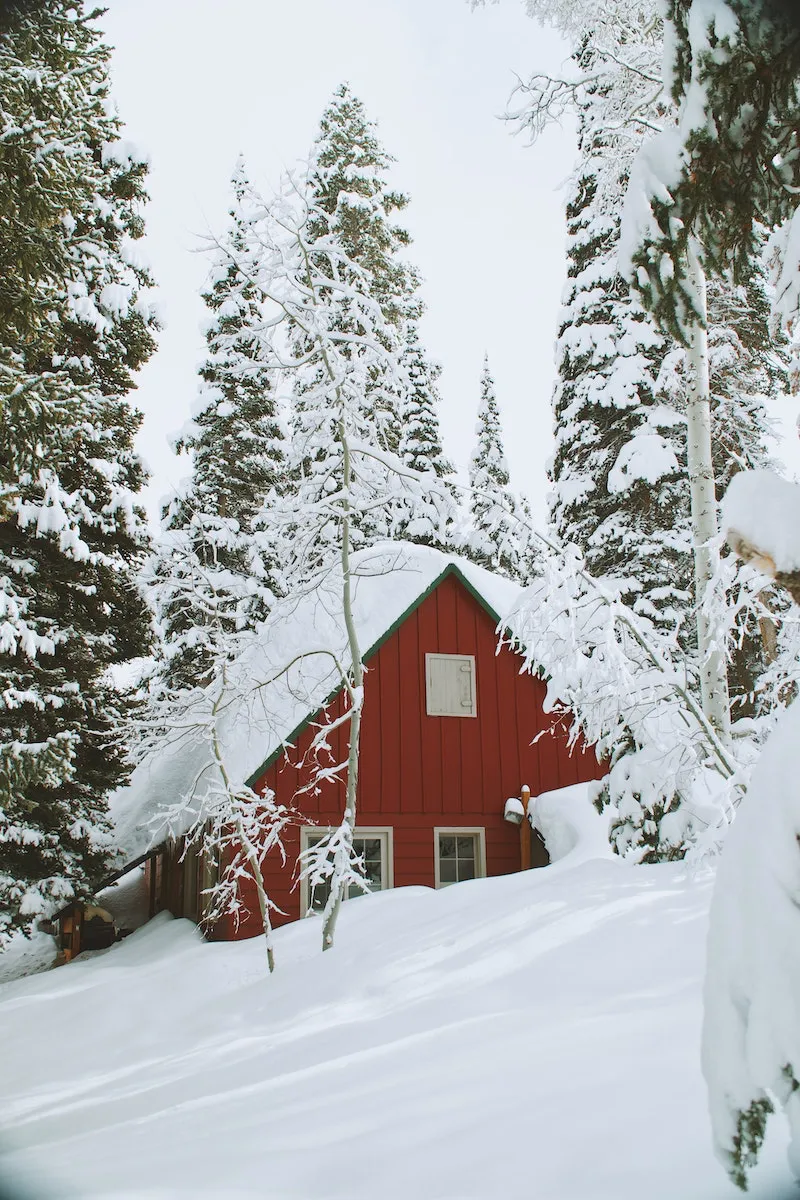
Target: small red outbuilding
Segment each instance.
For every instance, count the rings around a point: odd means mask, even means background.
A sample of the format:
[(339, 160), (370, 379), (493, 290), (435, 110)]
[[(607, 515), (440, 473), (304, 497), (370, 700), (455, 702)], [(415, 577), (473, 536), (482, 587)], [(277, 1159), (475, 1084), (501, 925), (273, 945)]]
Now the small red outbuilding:
[[(513, 604), (517, 586), (471, 564), (429, 549), (408, 546), (394, 570), (365, 571), (358, 586), (356, 609), (366, 668), (359, 776), (356, 842), (372, 890), (410, 885), (443, 886), (473, 877), (517, 872), (521, 866), (521, 829), (503, 818), (506, 801), (527, 785), (533, 796), (602, 776), (594, 751), (568, 745), (565, 723), (544, 712), (545, 682), (523, 670), (520, 655), (498, 641), (499, 611)], [(287, 864), (276, 857), (264, 876), (269, 895), (283, 912), (274, 916), (276, 926), (322, 906), (326, 897), (297, 881), (296, 859), (300, 851), (342, 819), (344, 783), (333, 781), (312, 792), (300, 792), (311, 776), (305, 758), (318, 727), (341, 713), (343, 700), (321, 678), (303, 682), (302, 695), (327, 697), (311, 710), (298, 709), (297, 683), (283, 681), (293, 703), (277, 703), (266, 724), (251, 720), (244, 738), (238, 724), (230, 731), (231, 754), (243, 760), (242, 775), (258, 792), (270, 787), (279, 802), (299, 808), (309, 824), (293, 824), (285, 837)], [(164, 843), (148, 863), (152, 912), (166, 907), (178, 915), (201, 917), (203, 887), (208, 884), (208, 866), (185, 850), (181, 841)], [(251, 916), (220, 921), (209, 935), (226, 940), (260, 933), (257, 899), (245, 886), (241, 896)], [(297, 640), (314, 641), (308, 631), (335, 620), (330, 599), (321, 598), (316, 617)], [(346, 760), (347, 723), (330, 734), (331, 762)], [(547, 862), (543, 849), (534, 846), (533, 866)]]

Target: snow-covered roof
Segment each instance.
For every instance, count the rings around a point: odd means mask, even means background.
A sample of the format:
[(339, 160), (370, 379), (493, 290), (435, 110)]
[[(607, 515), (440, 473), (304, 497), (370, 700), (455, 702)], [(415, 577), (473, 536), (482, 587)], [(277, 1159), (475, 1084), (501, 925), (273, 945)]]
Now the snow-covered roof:
[[(341, 576), (333, 571), (321, 585), (276, 612), (230, 669), (215, 724), (228, 774), (237, 788), (251, 780), (268, 759), (291, 742), (305, 722), (320, 710), (338, 687), (340, 678), (333, 657), (349, 666), (341, 599)], [(156, 751), (136, 767), (129, 784), (111, 796), (111, 812), (116, 828), (117, 842), (128, 863), (162, 841), (166, 832), (163, 807), (191, 797), (183, 823), (170, 825), (171, 833), (185, 832), (205, 803), (216, 780), (210, 743), (209, 713), (214, 699), (220, 696), (219, 683), (207, 691), (183, 726), (166, 735)], [(456, 570), (492, 613), (499, 617), (511, 610), (519, 592), (518, 585), (460, 558), (426, 547), (393, 541), (354, 554), (353, 613), (362, 653), (367, 655), (449, 570)]]

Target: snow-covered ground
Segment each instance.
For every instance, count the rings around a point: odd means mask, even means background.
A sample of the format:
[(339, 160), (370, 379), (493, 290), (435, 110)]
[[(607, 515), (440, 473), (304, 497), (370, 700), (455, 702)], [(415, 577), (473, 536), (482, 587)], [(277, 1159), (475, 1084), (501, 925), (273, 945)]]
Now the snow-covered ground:
[[(277, 973), (267, 977), (262, 942), (205, 945), (189, 923), (160, 917), (114, 948), (63, 968), (0, 986), (0, 1127), (5, 1146), (0, 1177), (34, 1179), (36, 1196), (152, 1200), (256, 1200), (467, 1200), (720, 1200), (738, 1195), (711, 1154), (705, 1092), (699, 1069), (700, 993), (710, 881), (687, 878), (678, 865), (629, 868), (617, 860), (589, 858), (584, 840), (551, 868), (434, 891), (409, 887), (347, 902), (332, 953), (321, 954), (319, 924), (315, 918), (281, 929), (276, 936)], [(796, 1195), (786, 1165), (782, 1119), (776, 1117), (749, 1194), (756, 1200)]]

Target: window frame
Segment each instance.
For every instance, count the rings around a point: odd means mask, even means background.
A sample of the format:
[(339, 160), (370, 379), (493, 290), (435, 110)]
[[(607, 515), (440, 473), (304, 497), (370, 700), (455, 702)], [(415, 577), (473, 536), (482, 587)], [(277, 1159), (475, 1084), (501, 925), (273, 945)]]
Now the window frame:
[[(439, 842), (440, 836), (464, 836), (471, 835), (476, 838), (477, 852), (475, 863), (476, 871), (475, 878), (486, 878), (486, 860), (485, 827), (481, 826), (458, 827), (449, 826), (445, 827), (434, 827), (433, 833), (434, 847), (434, 868), (435, 886), (437, 890), (443, 886), (448, 887), (454, 885), (450, 883), (442, 884), (440, 877), (440, 863)], [(453, 882), (470, 882), (465, 880)]]
[[(367, 837), (381, 837), (383, 849), (382, 866), (386, 870), (381, 872), (385, 877), (379, 890), (384, 891), (394, 887), (394, 863), (393, 826), (356, 826), (353, 832), (354, 838)], [(302, 853), (308, 849), (312, 838), (325, 835), (333, 830), (335, 826), (303, 825), (300, 830), (301, 838), (300, 848)], [(300, 892), (301, 918), (320, 915), (310, 909), (309, 881), (307, 877), (300, 879)], [(344, 900), (352, 898), (345, 895)]]
[[(453, 654), (437, 652), (426, 652), (425, 657), (426, 715), (438, 717), (477, 718), (477, 679), (476, 658), (474, 654)], [(471, 687), (472, 699), (471, 709), (459, 708), (458, 712), (449, 711), (445, 712), (432, 711), (431, 707), (432, 677), (431, 673), (432, 663), (437, 660), (457, 661), (470, 664), (472, 685)]]

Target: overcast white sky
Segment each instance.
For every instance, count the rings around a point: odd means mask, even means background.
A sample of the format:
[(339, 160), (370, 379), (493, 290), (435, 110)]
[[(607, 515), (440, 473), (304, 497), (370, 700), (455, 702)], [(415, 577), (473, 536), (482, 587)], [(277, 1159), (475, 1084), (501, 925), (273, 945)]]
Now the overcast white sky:
[(205, 310), (199, 295), (207, 267), (199, 246), (203, 234), (225, 228), (230, 176), (237, 153), (244, 152), (254, 181), (269, 191), (283, 168), (306, 155), (331, 92), (345, 78), (364, 101), (385, 146), (397, 158), (394, 183), (412, 196), (405, 220), (415, 240), (410, 255), (426, 281), (423, 294), (429, 309), (422, 329), (430, 354), (442, 363), (443, 429), (447, 451), (462, 469), (472, 449), (482, 356), (486, 350), (496, 379), (514, 485), (531, 495), (539, 521), (544, 519), (545, 465), (551, 446), (550, 395), (554, 376), (553, 346), (565, 265), (562, 185), (574, 164), (574, 131), (554, 129), (532, 149), (501, 120), (516, 78), (540, 69), (557, 70), (567, 51), (556, 36), (525, 17), (521, 0), (507, 0), (472, 12), (466, 0), (110, 0), (101, 22), (114, 49), (113, 90), (130, 138), (151, 157), (148, 252), (157, 281), (164, 322), (159, 351), (142, 373), (135, 400), (146, 416), (139, 447), (154, 473), (148, 501), (155, 516), (160, 497), (188, 472), (188, 463), (171, 455), (167, 439), (188, 417), (204, 347), (201, 328)]

